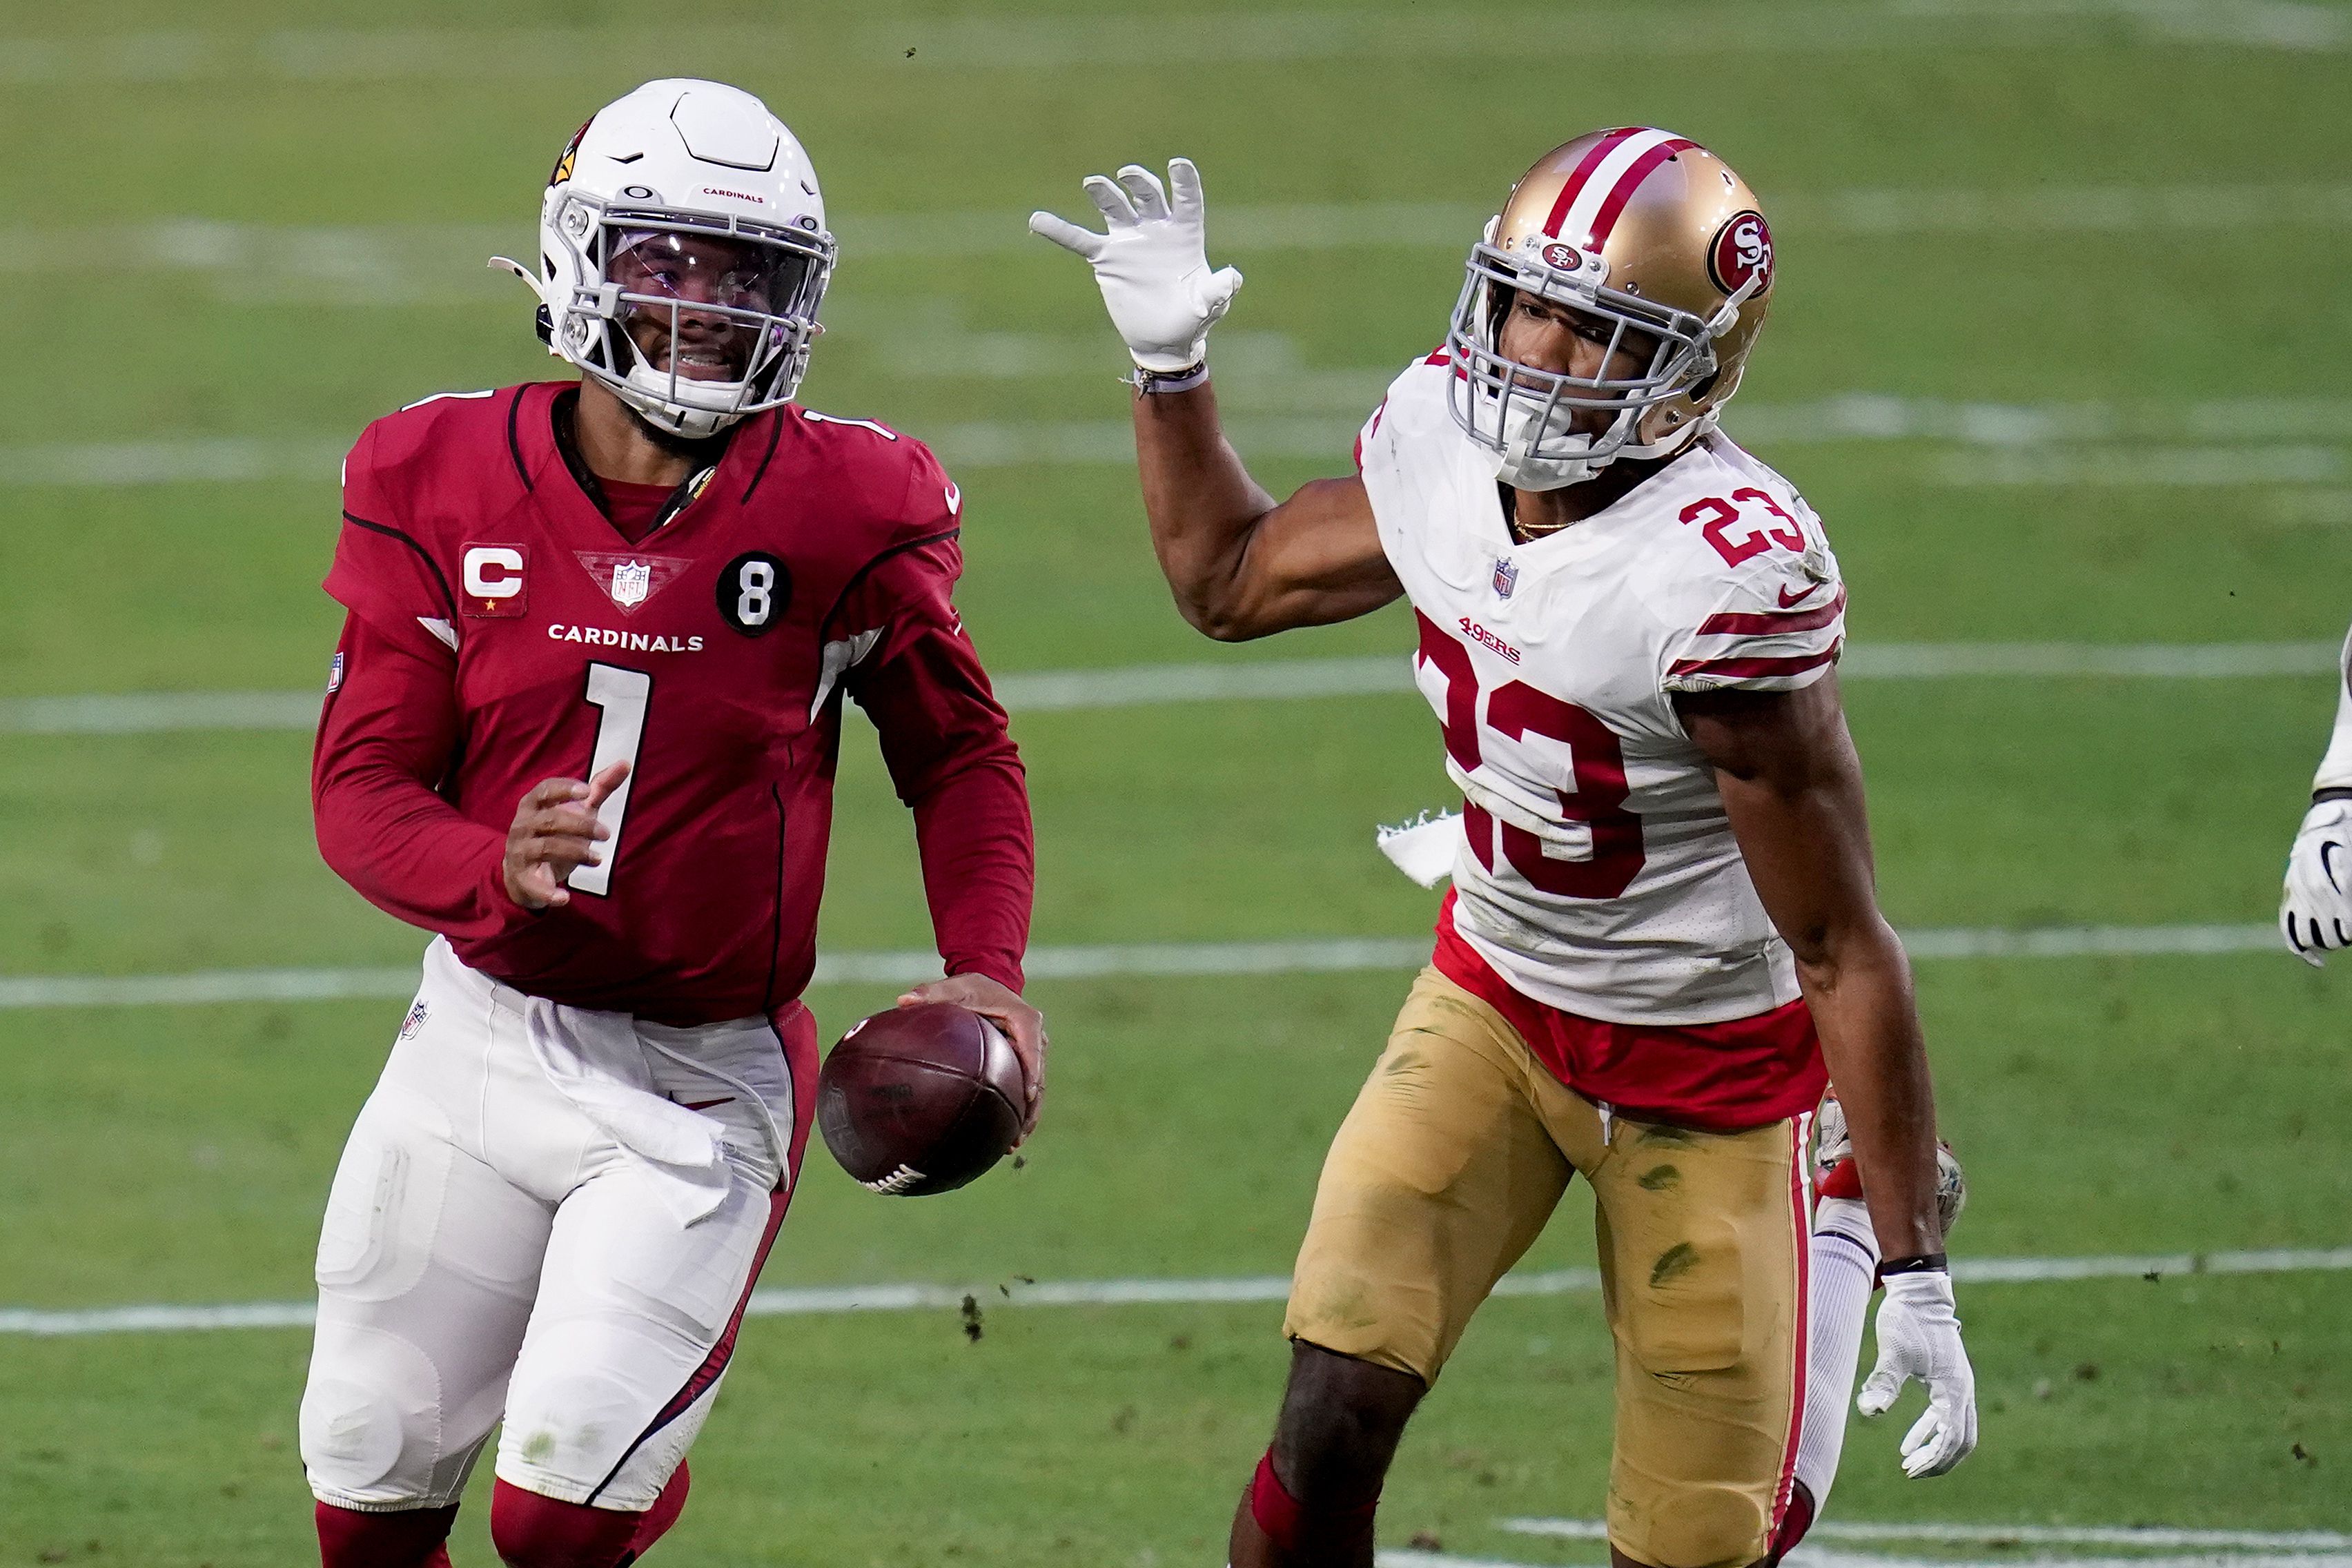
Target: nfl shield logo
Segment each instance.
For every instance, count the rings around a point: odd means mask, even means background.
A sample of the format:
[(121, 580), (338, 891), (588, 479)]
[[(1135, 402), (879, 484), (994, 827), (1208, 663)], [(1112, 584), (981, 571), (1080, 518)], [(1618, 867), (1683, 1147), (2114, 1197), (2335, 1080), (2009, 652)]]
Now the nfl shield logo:
[(635, 605), (646, 599), (650, 590), (651, 566), (642, 561), (629, 560), (615, 563), (613, 568), (610, 594), (615, 604), (625, 608)]
[(1493, 586), (1498, 597), (1507, 599), (1510, 597), (1515, 587), (1517, 573), (1515, 563), (1507, 558), (1496, 558), (1493, 574)]

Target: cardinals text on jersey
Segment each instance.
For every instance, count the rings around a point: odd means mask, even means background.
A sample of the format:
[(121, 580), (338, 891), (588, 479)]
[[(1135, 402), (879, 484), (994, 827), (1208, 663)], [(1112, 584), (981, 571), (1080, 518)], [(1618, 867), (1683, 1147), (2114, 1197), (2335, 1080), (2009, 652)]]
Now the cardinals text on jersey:
[[(716, 466), (681, 490), (656, 528), (634, 542), (618, 532), (570, 472), (550, 422), (566, 384), (540, 384), (414, 406), (371, 426), (346, 465), (345, 519), (327, 590), (349, 610), (346, 676), (323, 721), (314, 784), (321, 846), (337, 870), (380, 907), (448, 937), (464, 964), (535, 996), (683, 1025), (762, 1015), (797, 995), (814, 967), (814, 922), (824, 876), (842, 695), (855, 695), (877, 719), (887, 761), (943, 879), (931, 892), (950, 973), (968, 968), (1017, 987), (1025, 933), (1029, 826), (1016, 752), (949, 596), (961, 566), (956, 490), (923, 445), (871, 422), (831, 419), (789, 404), (742, 421)], [(547, 777), (580, 777), (625, 759), (633, 771), (606, 805), (603, 862), (574, 870), (566, 906), (530, 912), (506, 896), (499, 870), (507, 828), (524, 793)], [(419, 833), (413, 796), (378, 787), (388, 759), (448, 768), (437, 787), (452, 816)], [(388, 662), (415, 670), (414, 680), (354, 696)], [(951, 778), (964, 789), (950, 822), (932, 807)]]

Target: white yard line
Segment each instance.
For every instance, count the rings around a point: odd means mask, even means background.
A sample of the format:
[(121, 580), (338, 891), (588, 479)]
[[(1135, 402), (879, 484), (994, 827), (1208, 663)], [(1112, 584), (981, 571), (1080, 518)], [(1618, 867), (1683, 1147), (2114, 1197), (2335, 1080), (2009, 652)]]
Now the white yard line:
[(287, 479), (334, 482), (351, 443), (328, 439), (265, 440), (238, 437), (195, 437), (131, 442), (65, 443), (0, 447), (0, 485), (117, 488), (196, 482), (246, 482)]
[[(1867, 52), (1925, 47), (1999, 47), (2213, 43), (2267, 49), (2328, 52), (2346, 47), (2347, 19), (2326, 7), (2308, 5), (2243, 5), (2223, 0), (2068, 0), (2028, 5), (1993, 0), (1930, 0), (1895, 5), (1780, 5), (1765, 9), (1720, 7), (1676, 13), (1679, 26), (1643, 17), (1644, 7), (1558, 6), (1561, 20), (1571, 27), (1585, 19), (1610, 26), (1613, 55), (1641, 56), (1764, 52), (1810, 54)], [(908, 32), (918, 66), (1015, 70), (1126, 64), (1140, 58), (1200, 65), (1306, 62), (1363, 58), (1490, 58), (1527, 49), (1528, 35), (1511, 15), (1454, 10), (1428, 15), (1394, 11), (1266, 10), (1218, 15), (1111, 16), (1074, 26), (1066, 17), (1020, 16), (939, 22)]]
[[(2324, 1531), (2275, 1531), (2143, 1526), (2055, 1526), (2023, 1524), (1876, 1523), (1829, 1520), (1812, 1525), (1803, 1544), (1788, 1558), (1792, 1568), (2352, 1568), (2352, 1536)], [(1496, 1528), (1510, 1533), (1558, 1540), (1598, 1542), (1608, 1539), (1605, 1523), (1590, 1519), (1512, 1518), (1496, 1521)], [(1982, 1558), (1910, 1558), (1824, 1543), (1893, 1541), (1994, 1547), (1999, 1554)], [(2110, 1546), (2164, 1555), (2087, 1556), (2044, 1551), (2021, 1554), (2020, 1547)], [(1443, 1559), (1427, 1558), (1433, 1568)]]
[[(2043, 1552), (2027, 1554), (2007, 1552), (1978, 1559), (1922, 1558), (1842, 1549), (1816, 1544), (1816, 1538), (1828, 1533), (1818, 1524), (1809, 1534), (1805, 1544), (1790, 1552), (1786, 1560), (1791, 1568), (2352, 1568), (2352, 1553), (2291, 1549), (2174, 1553), (2158, 1556), (2092, 1556)], [(1974, 1538), (1994, 1545), (2010, 1538), (1990, 1531), (1979, 1532)]]
[(141, 693), (0, 699), (0, 734), (52, 735), (143, 734), (191, 731), (310, 731), (317, 723), (321, 699), (315, 691), (198, 691), (180, 693)]
[(2300, 642), (2183, 644), (1979, 643), (1862, 643), (1850, 647), (1838, 666), (1841, 680), (1922, 679), (1994, 676), (2065, 677), (2070, 676), (2193, 679), (2334, 674), (2342, 649), (2338, 642), (2313, 640)]
[(2083, 448), (2063, 447), (1956, 454), (1945, 458), (1931, 472), (1937, 482), (1953, 487), (2014, 486), (2189, 489), (2240, 489), (2252, 486), (2332, 484), (2352, 477), (2352, 462), (2342, 448), (2308, 444), (2236, 446), (2154, 446)]
[(2267, 1531), (2230, 1529), (2197, 1529), (2155, 1526), (2084, 1526), (2000, 1525), (1913, 1522), (1891, 1523), (1826, 1521), (1812, 1525), (1808, 1538), (1845, 1541), (1896, 1540), (1956, 1543), (2107, 1545), (2162, 1550), (2180, 1548), (2273, 1551), (2315, 1551), (2352, 1549), (2352, 1535), (2328, 1531)]
[[(1817, 1521), (1808, 1531), (1807, 1541), (1906, 1541), (1958, 1544), (2026, 1545), (2107, 1545), (2161, 1550), (2200, 1549), (2274, 1552), (2308, 1552), (2352, 1549), (2352, 1535), (2326, 1531), (2276, 1531), (2148, 1526), (2058, 1526), (2022, 1524), (1840, 1521)], [(1605, 1540), (1606, 1523), (1592, 1520), (1546, 1518), (1508, 1518), (1496, 1521), (1496, 1527), (1510, 1533), (1569, 1540)], [(2019, 1563), (2030, 1560), (2009, 1555), (2003, 1562)]]
[[(1990, 1557), (1909, 1557), (1826, 1547), (1816, 1542), (1832, 1533), (1828, 1523), (1813, 1525), (1805, 1542), (1786, 1556), (1790, 1568), (2352, 1568), (2352, 1553), (2297, 1548), (2108, 1557), (2003, 1552)], [(1540, 1565), (1411, 1549), (1383, 1549), (1375, 1557), (1376, 1568), (1546, 1568)], [(1597, 1542), (1607, 1540), (1606, 1529), (1597, 1521), (1504, 1521), (1575, 1525), (1579, 1530), (1534, 1532)], [(1996, 1545), (2023, 1538), (2021, 1531), (1979, 1530), (1966, 1538)], [(2198, 1532), (2149, 1531), (2151, 1537)], [(2144, 1544), (2137, 1537), (2127, 1544)]]
[[(984, 1310), (1012, 1307), (1248, 1304), (1282, 1302), (1289, 1291), (1287, 1277), (1259, 1276), (1219, 1279), (1135, 1279), (1082, 1281), (1007, 1281), (960, 1286), (904, 1283), (770, 1289), (754, 1291), (747, 1312), (751, 1316), (820, 1316), (866, 1312), (957, 1310), (968, 1295)], [(2352, 1248), (2252, 1253), (2231, 1252), (2132, 1257), (1955, 1258), (1956, 1279), (1969, 1284), (2045, 1283), (2164, 1274), (2223, 1274), (2352, 1271)], [(54, 1337), (113, 1333), (308, 1326), (314, 1319), (309, 1301), (184, 1305), (149, 1304), (69, 1310), (0, 1309), (0, 1335)], [(1588, 1293), (1600, 1289), (1597, 1270), (1579, 1268), (1508, 1275), (1496, 1287), (1497, 1296), (1541, 1298)], [(1564, 1535), (1592, 1527), (1588, 1521), (1521, 1520), (1504, 1524), (1523, 1533)], [(2191, 1531), (2189, 1545), (2257, 1544), (2242, 1534), (2223, 1540)], [(2006, 1532), (1989, 1531), (1984, 1536), (1916, 1536), (1923, 1540), (2006, 1539)], [(1898, 1533), (1852, 1525), (1855, 1540)], [(2300, 1536), (2320, 1545), (2344, 1544), (2339, 1540)], [(2105, 1543), (2104, 1534), (2081, 1539)]]
[[(926, 72), (950, 69), (1030, 72), (1132, 64), (1139, 58), (1188, 65), (1296, 65), (1319, 61), (1480, 59), (1525, 51), (1527, 32), (1513, 17), (1472, 9), (1432, 16), (1408, 10), (1299, 9), (1103, 16), (1043, 11), (979, 19), (909, 18), (881, 26), (686, 26), (665, 33), (665, 48), (682, 56), (785, 60), (830, 71)], [(1857, 3), (1665, 9), (1654, 5), (1559, 5), (1568, 37), (1587, 20), (1608, 26), (1616, 55), (1636, 57), (1772, 53), (1809, 55), (1930, 48), (2099, 48), (2201, 45), (2304, 52), (2342, 50), (2352, 38), (2352, 26), (2331, 7), (2274, 0), (1861, 0)], [(499, 79), (523, 74), (592, 73), (632, 64), (636, 39), (623, 28), (285, 30), (252, 35), (200, 31), (0, 40), (0, 85), (32, 86), (265, 80), (304, 83)]]
[[(1939, 426), (1923, 418), (1882, 426), (1840, 416), (1896, 400), (1851, 399), (1783, 409), (1767, 405), (1729, 415), (1730, 434), (1769, 454), (1795, 445), (1903, 440), (1960, 446), (1934, 458), (1921, 471), (1927, 481), (1948, 488), (2056, 486), (2160, 489), (2338, 485), (2352, 475), (2345, 447), (2324, 438), (2352, 439), (2352, 421), (2340, 400), (2261, 401), (2216, 406), (2217, 418), (2201, 428), (2182, 409), (2176, 432), (2138, 442), (2074, 445), (2082, 430), (2121, 424), (2117, 411), (2094, 405), (2053, 409), (1946, 405), (1952, 417)], [(302, 481), (334, 484), (349, 443), (327, 437), (268, 440), (230, 437), (90, 443), (43, 443), (0, 447), (0, 486), (114, 489), (184, 484)], [(1132, 427), (1115, 420), (954, 423), (920, 432), (950, 469), (961, 472), (1022, 467), (1130, 467), (1134, 461)], [(1234, 445), (1253, 458), (1343, 464), (1361, 423), (1354, 407), (1369, 411), (1380, 399), (1370, 387), (1342, 415), (1239, 415), (1226, 423)], [(2228, 427), (2252, 410), (2277, 410), (2287, 435), (2305, 428), (2324, 437), (2319, 441), (2232, 441)], [(1279, 406), (1285, 395), (1278, 380), (1252, 379), (1244, 401), (1258, 407)]]
[[(2340, 645), (2315, 640), (2270, 643), (2158, 644), (1889, 643), (1852, 647), (1841, 661), (1842, 680), (1910, 680), (1985, 677), (2104, 677), (2198, 679), (2333, 674)], [(1165, 664), (1086, 670), (1010, 672), (996, 678), (995, 690), (1010, 710), (1025, 713), (1071, 711), (1203, 701), (1281, 700), (1409, 693), (1414, 689), (1408, 662), (1400, 655), (1369, 655), (1222, 664)], [(128, 735), (194, 731), (310, 731), (317, 722), (320, 697), (309, 691), (197, 691), (0, 699), (0, 735)]]
[[(37, 269), (58, 258), (104, 253), (113, 269), (188, 274), (229, 303), (308, 302), (383, 307), (522, 301), (526, 297), (511, 279), (487, 268), (490, 254), (527, 254), (533, 235), (527, 224), (275, 225), (198, 217), (171, 217), (85, 228), (38, 229), (0, 225), (0, 238)], [(1771, 217), (1787, 235), (1863, 239), (1907, 237), (2338, 230), (2352, 227), (2352, 183), (2251, 183), (1987, 188), (1872, 187), (1776, 194)], [(1491, 202), (1377, 200), (1220, 205), (1213, 238), (1220, 254), (1286, 250), (1467, 247), (1493, 209)], [(1058, 192), (1043, 192), (997, 208), (840, 215), (835, 221), (845, 256), (854, 262), (1023, 255), (1047, 263), (1054, 253), (1024, 227), (1029, 204), (1058, 200)]]
[[(399, 966), (227, 970), (172, 974), (0, 976), (0, 1010), (296, 1002), (407, 997), (418, 984), (415, 967)], [(1427, 961), (1431, 938), (1417, 936), (1228, 942), (1039, 946), (1026, 954), (1027, 973), (1034, 980), (1078, 980), (1119, 977), (1217, 977), (1408, 970)], [(1912, 958), (1925, 960), (2222, 955), (2284, 951), (2276, 928), (2268, 923), (2053, 927), (2030, 930), (1934, 928), (1906, 931), (1903, 937)], [(940, 960), (927, 950), (821, 953), (813, 984), (908, 984), (939, 977)]]

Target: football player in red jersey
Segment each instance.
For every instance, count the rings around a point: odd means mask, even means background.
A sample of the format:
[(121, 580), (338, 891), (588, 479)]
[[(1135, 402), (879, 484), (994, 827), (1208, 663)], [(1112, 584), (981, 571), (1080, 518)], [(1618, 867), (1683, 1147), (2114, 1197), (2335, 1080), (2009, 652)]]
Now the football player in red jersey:
[(542, 206), (538, 328), (580, 379), (430, 398), (372, 425), (345, 465), (343, 526), (326, 588), (348, 611), (317, 742), (312, 795), (326, 861), (378, 907), (434, 932), (419, 993), (336, 1173), (318, 1255), (319, 1322), (299, 1429), (326, 1568), (443, 1565), (458, 1496), (492, 1426), (501, 1420), (491, 1531), (506, 1563), (533, 1568), (614, 1568), (641, 1555), (684, 1505), (687, 1450), (706, 1415), (795, 1181), (814, 1105), (817, 1039), (806, 1007), (844, 695), (874, 719), (897, 790), (911, 809), (945, 977), (903, 998), (959, 1002), (1002, 1025), (1023, 1060), (1034, 1127), (1045, 1048), (1041, 1016), (1020, 998), (1033, 882), (1032, 829), (1016, 749), (950, 598), (960, 567), (958, 490), (923, 445), (874, 422), (828, 417), (793, 404), (835, 254), (813, 170), (793, 134), (748, 93), (704, 80), (656, 80), (597, 113), (562, 154)]

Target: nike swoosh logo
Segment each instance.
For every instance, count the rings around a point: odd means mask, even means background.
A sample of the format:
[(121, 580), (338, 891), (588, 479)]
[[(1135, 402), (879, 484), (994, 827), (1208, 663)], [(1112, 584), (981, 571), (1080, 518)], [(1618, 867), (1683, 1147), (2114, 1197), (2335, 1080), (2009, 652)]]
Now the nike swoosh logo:
[(1778, 595), (1780, 607), (1784, 609), (1790, 608), (1811, 596), (1825, 584), (1813, 584), (1793, 597), (1790, 596), (1786, 587), (1780, 588)]
[(961, 500), (961, 494), (959, 487), (951, 481), (945, 488), (944, 494), (948, 509), (952, 514), (960, 510)]
[(684, 1109), (698, 1111), (731, 1102), (734, 1097), (729, 1096), (704, 1100), (690, 1102), (679, 1102)]
[(2335, 840), (2324, 840), (2320, 851), (2324, 873), (2332, 887), (2341, 893), (2341, 886), (2332, 868), (2332, 855), (2341, 847)]

